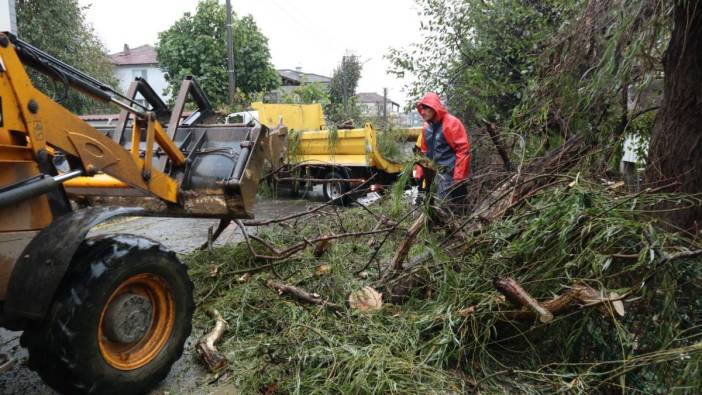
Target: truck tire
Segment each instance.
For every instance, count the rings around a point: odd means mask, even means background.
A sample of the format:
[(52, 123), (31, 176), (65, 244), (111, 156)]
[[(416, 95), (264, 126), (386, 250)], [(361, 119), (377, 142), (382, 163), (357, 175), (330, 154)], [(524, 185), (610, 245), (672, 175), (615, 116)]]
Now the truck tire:
[[(323, 192), (324, 196), (327, 201), (332, 200), (348, 192), (351, 188), (349, 182), (339, 181), (326, 181), (323, 185)], [(344, 171), (331, 170), (324, 178), (329, 180), (348, 179), (347, 173)], [(340, 205), (348, 205), (352, 200), (350, 196), (346, 196), (335, 201), (335, 204)]]
[(194, 309), (193, 296), (193, 285), (188, 276), (186, 266), (179, 261), (175, 254), (154, 241), (131, 235), (113, 235), (86, 239), (81, 245), (53, 300), (51, 308), (44, 320), (26, 329), (22, 337), (29, 351), (29, 367), (38, 372), (46, 383), (61, 393), (104, 394), (137, 394), (146, 392), (166, 377), (173, 363), (181, 356), (185, 342), (191, 331), (191, 322)]

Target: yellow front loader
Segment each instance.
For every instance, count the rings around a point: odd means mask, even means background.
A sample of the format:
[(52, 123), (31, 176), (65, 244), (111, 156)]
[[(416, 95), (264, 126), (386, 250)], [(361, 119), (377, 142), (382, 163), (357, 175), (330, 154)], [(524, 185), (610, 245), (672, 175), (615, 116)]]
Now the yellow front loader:
[[(50, 386), (63, 393), (121, 394), (146, 392), (167, 375), (173, 362), (182, 354), (184, 342), (190, 333), (193, 310), (192, 285), (185, 267), (174, 254), (155, 241), (130, 235), (85, 236), (93, 226), (118, 216), (150, 215), (231, 218), (251, 218), (266, 144), (272, 134), (263, 126), (211, 124), (214, 112), (193, 78), (184, 80), (174, 108), (169, 110), (144, 80), (136, 79), (125, 96), (8, 33), (0, 33), (0, 326), (24, 332), (20, 341), (29, 349), (29, 364)], [(33, 86), (24, 66), (28, 66), (94, 98), (120, 107), (122, 111), (116, 127), (107, 131), (96, 130)], [(182, 121), (183, 110), (189, 97), (198, 108)], [(69, 197), (87, 207), (78, 210)], [(133, 100), (140, 93), (147, 104)]]

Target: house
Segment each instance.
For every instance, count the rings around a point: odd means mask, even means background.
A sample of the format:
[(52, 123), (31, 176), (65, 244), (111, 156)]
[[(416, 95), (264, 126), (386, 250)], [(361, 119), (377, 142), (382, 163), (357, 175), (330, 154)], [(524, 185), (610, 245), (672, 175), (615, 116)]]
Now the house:
[(388, 117), (398, 117), (400, 112), (400, 105), (387, 97), (387, 102), (383, 95), (378, 94), (374, 92), (361, 92), (356, 95), (357, 103), (359, 106), (363, 115), (369, 117), (380, 117), (384, 115), (383, 107), (385, 102), (386, 104), (387, 113)]
[(311, 73), (302, 72), (300, 67), (298, 67), (294, 70), (290, 69), (279, 69), (277, 71), (281, 78), (281, 86), (299, 86), (305, 83), (318, 83), (328, 87), (331, 82), (331, 78), (322, 75)]
[(319, 84), (328, 89), (331, 82), (331, 77), (324, 76), (319, 74), (303, 72), (300, 67), (293, 69), (279, 69), (277, 71), (281, 79), (281, 84), (279, 88), (269, 93), (266, 97), (266, 101), (274, 103), (282, 102), (285, 97), (297, 87), (306, 84), (315, 83)]
[[(166, 102), (170, 96), (164, 93), (168, 85), (165, 78), (165, 74), (159, 67), (155, 48), (150, 45), (144, 45), (134, 48), (130, 48), (125, 43), (123, 51), (109, 55), (111, 62), (114, 66), (116, 71), (116, 75), (119, 81), (119, 86), (122, 91), (126, 93), (132, 81), (137, 77), (145, 79), (154, 90)], [(144, 100), (137, 97), (137, 101)]]
[(404, 113), (400, 115), (400, 124), (404, 126), (411, 127), (419, 127), (423, 126), (424, 122), (420, 115), (416, 110), (413, 109), (408, 112)]

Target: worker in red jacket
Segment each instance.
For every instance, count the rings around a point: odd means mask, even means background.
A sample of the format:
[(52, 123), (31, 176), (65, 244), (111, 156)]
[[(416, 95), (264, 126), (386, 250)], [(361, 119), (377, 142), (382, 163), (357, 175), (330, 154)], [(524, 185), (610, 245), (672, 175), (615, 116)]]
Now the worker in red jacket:
[[(462, 122), (454, 116), (449, 114), (436, 93), (428, 92), (417, 105), (417, 110), (425, 122), (421, 137), (421, 152), (434, 162), (438, 167), (437, 173), (434, 180), (436, 184), (436, 193), (439, 199), (445, 199), (450, 195), (452, 199), (458, 198), (465, 189), (459, 182), (469, 177), (471, 154), (471, 147), (466, 130)], [(422, 179), (422, 169), (418, 168), (416, 172), (419, 179)]]

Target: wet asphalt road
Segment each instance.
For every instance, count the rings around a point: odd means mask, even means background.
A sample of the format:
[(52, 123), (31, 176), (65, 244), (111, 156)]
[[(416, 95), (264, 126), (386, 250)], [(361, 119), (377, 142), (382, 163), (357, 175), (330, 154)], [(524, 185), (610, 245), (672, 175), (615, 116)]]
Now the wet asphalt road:
[[(144, 236), (158, 241), (176, 252), (187, 253), (197, 248), (207, 240), (208, 228), (217, 226), (219, 220), (173, 218), (129, 217), (107, 224), (102, 225), (91, 231), (91, 234), (120, 233), (129, 233)], [(197, 360), (194, 350), (195, 341), (201, 334), (193, 333), (188, 341), (184, 354), (174, 365), (168, 377), (151, 393), (156, 394), (212, 394), (221, 395), (238, 393), (234, 387), (221, 387), (207, 386), (210, 377)], [(8, 371), (0, 373), (0, 395), (24, 394), (53, 395), (57, 393), (44, 384), (36, 373), (26, 367), (27, 351), (19, 345), (20, 332), (13, 332), (0, 328), (0, 354), (10, 355), (16, 362)], [(303, 200), (259, 198), (256, 205), (255, 214), (257, 219), (275, 218), (303, 211), (318, 204), (321, 199), (318, 192), (313, 194), (311, 200)], [(214, 244), (221, 245), (241, 240), (241, 233), (236, 231), (236, 226), (231, 224)]]

